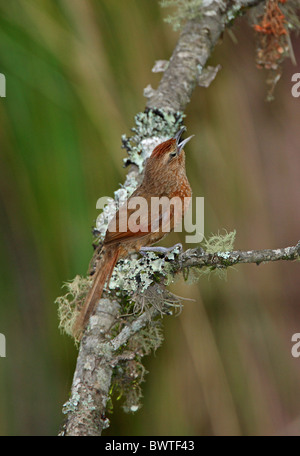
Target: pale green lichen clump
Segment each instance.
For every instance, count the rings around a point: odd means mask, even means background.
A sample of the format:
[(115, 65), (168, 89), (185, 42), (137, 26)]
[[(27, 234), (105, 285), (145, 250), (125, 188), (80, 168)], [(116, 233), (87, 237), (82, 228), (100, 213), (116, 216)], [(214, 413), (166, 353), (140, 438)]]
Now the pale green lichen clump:
[[(224, 228), (224, 234), (216, 233), (218, 234), (212, 234), (209, 238), (205, 238), (202, 246), (206, 253), (212, 254), (217, 254), (225, 260), (229, 258), (230, 252), (234, 249), (234, 245), (236, 234), (236, 229), (231, 232), (227, 232)], [(205, 275), (210, 276), (211, 273), (216, 273), (219, 278), (223, 279), (227, 279), (227, 269), (225, 264), (221, 267), (212, 267), (214, 266), (200, 268), (196, 267), (191, 268), (188, 272), (187, 279), (189, 283), (193, 283), (199, 280), (200, 276)]]
[(80, 308), (91, 285), (91, 277), (86, 278), (78, 275), (71, 281), (67, 282), (63, 285), (67, 290), (67, 293), (63, 296), (58, 297), (55, 302), (58, 306), (59, 329), (74, 338), (73, 334), (72, 329)]
[[(119, 262), (115, 268), (111, 278), (109, 287), (112, 291), (118, 289), (127, 294), (135, 293), (138, 289), (141, 292), (145, 291), (153, 282), (153, 277), (156, 272), (163, 276), (167, 276), (170, 272), (171, 268), (169, 263), (165, 259), (159, 258), (156, 254), (149, 252), (142, 258), (134, 258), (122, 260)], [(168, 256), (166, 256), (167, 260)]]
[(218, 234), (212, 235), (207, 239), (204, 240), (203, 245), (204, 250), (208, 253), (214, 254), (215, 253), (224, 252), (233, 250), (234, 246), (234, 243), (236, 235), (236, 231), (229, 232), (229, 233), (225, 230), (224, 229), (225, 233), (221, 235), (218, 231)]

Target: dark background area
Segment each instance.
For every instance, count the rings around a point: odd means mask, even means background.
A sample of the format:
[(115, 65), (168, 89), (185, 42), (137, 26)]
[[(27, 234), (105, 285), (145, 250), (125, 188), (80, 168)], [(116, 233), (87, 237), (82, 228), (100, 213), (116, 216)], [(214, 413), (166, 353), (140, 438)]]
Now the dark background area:
[[(151, 83), (155, 89), (162, 75), (150, 73), (156, 59), (169, 59), (178, 36), (163, 19), (168, 14), (156, 1), (138, 0), (59, 0), (16, 0), (12, 2), (0, 0), (0, 72), (5, 75), (7, 96), (0, 99), (0, 208), (1, 264), (0, 332), (6, 336), (7, 358), (0, 358), (0, 435), (56, 435), (63, 420), (60, 407), (68, 398), (77, 352), (72, 340), (59, 332), (55, 298), (63, 293), (62, 284), (77, 274), (85, 275), (92, 252), (91, 228), (97, 216), (96, 201), (101, 196), (111, 196), (124, 180), (126, 171), (122, 166), (121, 134), (130, 134), (134, 116), (146, 106), (142, 89)], [(292, 334), (300, 332), (299, 263), (282, 262), (263, 265), (241, 265), (229, 271), (225, 281), (211, 275), (190, 286), (181, 280), (172, 286), (174, 293), (196, 300), (186, 302), (181, 316), (164, 318), (165, 342), (155, 355), (145, 361), (148, 373), (144, 387), (143, 407), (136, 415), (126, 415), (117, 402), (107, 435), (207, 435), (300, 434), (300, 360), (291, 356)], [(237, 45), (226, 32), (214, 53), (211, 64), (222, 64), (222, 69), (209, 89), (197, 88), (186, 112), (187, 133), (196, 135), (187, 148), (187, 171), (195, 196), (205, 196), (205, 235), (237, 229), (235, 248), (242, 250), (285, 247), (296, 244), (300, 236), (299, 185), (299, 128), (300, 100), (291, 96), (291, 75), (300, 70), (287, 61), (272, 103), (266, 103), (266, 73), (255, 67), (255, 45), (253, 32), (245, 19), (239, 19), (233, 28)], [(185, 239), (172, 233), (163, 243), (168, 246)], [(300, 62), (300, 40), (292, 36), (296, 59)]]

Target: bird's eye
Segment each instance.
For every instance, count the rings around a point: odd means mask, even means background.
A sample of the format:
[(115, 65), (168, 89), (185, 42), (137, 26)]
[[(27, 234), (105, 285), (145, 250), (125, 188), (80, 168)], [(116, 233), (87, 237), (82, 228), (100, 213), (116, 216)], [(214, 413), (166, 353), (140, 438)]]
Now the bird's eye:
[(170, 159), (171, 158), (175, 157), (177, 154), (177, 152), (175, 151), (169, 154)]

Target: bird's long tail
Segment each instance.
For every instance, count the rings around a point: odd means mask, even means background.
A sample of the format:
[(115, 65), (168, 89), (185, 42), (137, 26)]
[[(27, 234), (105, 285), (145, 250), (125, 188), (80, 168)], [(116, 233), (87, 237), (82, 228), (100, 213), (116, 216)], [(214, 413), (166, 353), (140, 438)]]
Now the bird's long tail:
[(106, 282), (108, 284), (112, 274), (115, 265), (119, 257), (119, 248), (114, 246), (115, 247), (109, 247), (104, 251), (102, 256), (97, 265), (96, 271), (94, 275), (94, 279), (90, 291), (89, 291), (82, 308), (77, 318), (73, 327), (73, 333), (76, 338), (81, 338), (83, 331), (88, 323), (89, 319), (102, 295), (103, 290)]

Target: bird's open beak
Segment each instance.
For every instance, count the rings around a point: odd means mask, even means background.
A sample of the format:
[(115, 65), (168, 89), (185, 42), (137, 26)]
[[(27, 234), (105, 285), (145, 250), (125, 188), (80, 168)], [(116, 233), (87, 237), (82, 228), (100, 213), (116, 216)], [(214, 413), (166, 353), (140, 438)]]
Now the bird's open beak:
[(186, 127), (184, 126), (182, 126), (179, 131), (175, 134), (174, 139), (176, 139), (177, 147), (177, 154), (178, 156), (183, 148), (187, 143), (194, 135), (191, 136), (184, 140), (180, 142), (180, 139), (182, 134), (186, 129)]

